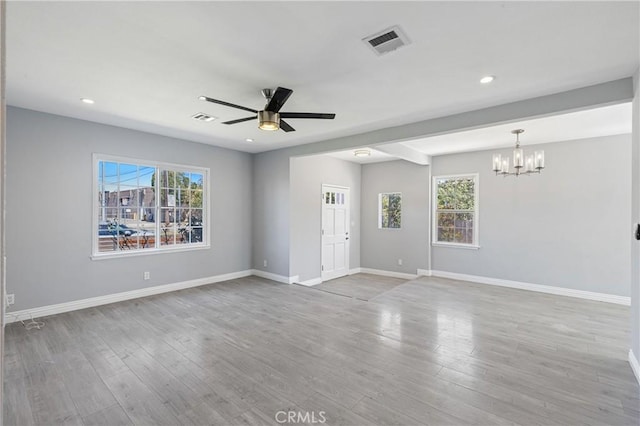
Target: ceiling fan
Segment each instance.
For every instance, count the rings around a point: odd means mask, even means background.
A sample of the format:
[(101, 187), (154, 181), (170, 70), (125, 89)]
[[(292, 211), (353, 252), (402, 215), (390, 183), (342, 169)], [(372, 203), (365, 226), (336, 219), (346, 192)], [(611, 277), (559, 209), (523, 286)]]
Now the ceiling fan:
[(284, 120), (284, 118), (325, 119), (334, 119), (336, 114), (330, 113), (312, 113), (290, 112), (280, 112), (281, 108), (293, 92), (291, 89), (279, 87), (274, 91), (271, 89), (262, 89), (262, 95), (268, 100), (263, 110), (259, 111), (227, 102), (210, 98), (206, 96), (200, 96), (198, 99), (218, 104), (251, 112), (257, 115), (224, 122), (222, 124), (230, 125), (252, 120), (257, 118), (259, 122), (258, 127), (263, 130), (274, 131), (280, 129), (286, 132), (291, 132), (296, 130)]

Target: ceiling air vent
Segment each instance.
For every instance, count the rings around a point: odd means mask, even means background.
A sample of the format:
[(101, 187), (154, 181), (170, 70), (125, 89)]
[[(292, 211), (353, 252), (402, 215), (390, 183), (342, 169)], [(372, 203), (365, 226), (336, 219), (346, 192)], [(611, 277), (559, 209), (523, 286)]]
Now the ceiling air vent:
[(362, 40), (379, 55), (386, 54), (410, 43), (410, 42), (404, 33), (398, 26), (394, 26), (368, 37), (367, 37)]
[(210, 122), (216, 119), (216, 117), (211, 116), (201, 112), (198, 113), (192, 116), (193, 119), (200, 121)]

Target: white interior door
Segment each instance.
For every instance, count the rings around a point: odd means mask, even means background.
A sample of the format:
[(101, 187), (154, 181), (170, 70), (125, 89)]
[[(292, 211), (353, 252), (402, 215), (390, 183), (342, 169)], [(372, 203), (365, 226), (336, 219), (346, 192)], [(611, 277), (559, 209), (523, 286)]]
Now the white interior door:
[(322, 185), (322, 251), (321, 277), (323, 281), (347, 275), (349, 271), (349, 245), (350, 203), (349, 188), (330, 185)]

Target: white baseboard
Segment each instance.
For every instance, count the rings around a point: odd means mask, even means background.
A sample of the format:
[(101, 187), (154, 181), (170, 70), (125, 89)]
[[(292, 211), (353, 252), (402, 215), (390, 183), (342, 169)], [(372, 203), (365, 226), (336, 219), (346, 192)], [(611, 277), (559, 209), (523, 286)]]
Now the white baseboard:
[(536, 284), (472, 275), (462, 274), (444, 271), (431, 270), (429, 276), (431, 276), (478, 283), (519, 289), (539, 292), (558, 295), (598, 301), (630, 306), (630, 297), (599, 293), (580, 290)]
[(636, 379), (640, 385), (640, 364), (635, 356), (633, 352), (634, 351), (630, 349), (628, 359), (629, 357), (629, 362), (636, 378)]
[(203, 278), (157, 286), (102, 296), (95, 297), (40, 307), (5, 313), (5, 324), (19, 321), (83, 309), (117, 302), (185, 289), (250, 276), (255, 272), (251, 270), (241, 271)]
[(365, 273), (383, 276), (393, 277), (398, 278), (410, 280), (417, 278), (417, 275), (413, 274), (399, 272), (382, 270), (367, 268), (358, 268), (360, 273)]
[[(245, 277), (253, 275), (287, 284), (297, 283), (308, 287), (322, 283), (321, 277), (300, 282), (298, 276), (287, 277), (255, 269), (223, 274), (219, 275), (118, 293), (23, 310), (5, 313), (5, 324), (14, 322), (72, 311), (179, 290)], [(443, 271), (417, 269), (417, 275), (405, 273), (367, 268), (355, 268), (350, 270), (349, 274), (365, 273), (411, 280), (419, 276), (432, 276), (526, 290), (599, 301), (630, 306), (630, 297), (620, 296), (549, 286), (478, 276), (454, 273)], [(629, 352), (629, 361), (640, 383), (640, 366), (632, 351)]]
[(299, 280), (299, 276), (292, 276), (288, 277), (256, 269), (252, 269), (252, 274), (256, 276), (286, 284), (292, 284)]
[(323, 282), (321, 278), (320, 277), (312, 279), (303, 281), (297, 281), (294, 283), (309, 287), (314, 286), (320, 284)]

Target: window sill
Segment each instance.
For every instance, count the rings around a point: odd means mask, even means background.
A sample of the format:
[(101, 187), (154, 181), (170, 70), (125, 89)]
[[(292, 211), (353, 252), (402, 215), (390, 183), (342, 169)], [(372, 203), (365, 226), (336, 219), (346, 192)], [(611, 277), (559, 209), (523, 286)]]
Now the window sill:
[(91, 260), (101, 260), (132, 257), (170, 253), (188, 252), (189, 251), (209, 249), (212, 247), (208, 244), (193, 244), (193, 246), (176, 248), (166, 248), (131, 251), (120, 251), (95, 254), (90, 256)]
[(436, 242), (432, 242), (432, 246), (435, 247), (456, 248), (461, 249), (472, 250), (476, 250), (481, 249), (479, 245), (466, 244), (448, 243)]

